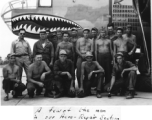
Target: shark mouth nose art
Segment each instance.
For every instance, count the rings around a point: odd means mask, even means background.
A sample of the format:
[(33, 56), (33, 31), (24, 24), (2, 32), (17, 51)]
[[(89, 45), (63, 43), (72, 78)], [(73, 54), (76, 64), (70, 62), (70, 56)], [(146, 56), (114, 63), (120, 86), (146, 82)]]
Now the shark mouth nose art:
[(26, 32), (33, 34), (39, 34), (40, 30), (44, 30), (48, 29), (51, 31), (49, 32), (57, 31), (55, 30), (60, 29), (64, 31), (70, 30), (74, 27), (78, 29), (82, 29), (82, 27), (76, 23), (72, 21), (61, 17), (48, 15), (35, 15), (31, 14), (29, 15), (20, 15), (12, 18), (12, 30), (13, 32), (17, 31), (21, 28), (23, 28), (27, 31)]

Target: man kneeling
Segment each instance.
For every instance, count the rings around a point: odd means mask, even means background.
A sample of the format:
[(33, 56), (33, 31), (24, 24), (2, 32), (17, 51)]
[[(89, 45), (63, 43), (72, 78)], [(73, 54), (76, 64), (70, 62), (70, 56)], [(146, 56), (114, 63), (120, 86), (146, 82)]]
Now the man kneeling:
[(23, 92), (26, 88), (26, 86), (22, 83), (21, 82), (19, 79), (19, 68), (16, 64), (15, 66), (15, 54), (8, 54), (7, 59), (8, 57), (9, 62), (3, 69), (3, 78), (4, 76), (3, 84), (3, 88), (5, 92), (7, 95), (4, 99), (4, 101), (8, 101), (9, 99), (9, 94), (11, 90), (13, 90), (12, 92), (13, 98), (15, 98), (19, 96), (19, 94)]
[(115, 57), (116, 61), (116, 63), (113, 67), (113, 69), (111, 83), (110, 83), (105, 86), (105, 90), (108, 91), (109, 91), (109, 97), (111, 97), (111, 93), (115, 93), (116, 95), (120, 90), (120, 94), (123, 95), (125, 94), (126, 90), (129, 90), (128, 95), (127, 93), (126, 99), (129, 99), (134, 97), (134, 89), (136, 81), (136, 71), (137, 69), (135, 65), (128, 61), (125, 61), (124, 59), (124, 55), (120, 52), (118, 53), (117, 53)]
[(93, 57), (92, 53), (91, 52), (87, 52), (86, 55), (86, 60), (88, 61), (83, 62), (81, 66), (81, 86), (78, 93), (78, 97), (82, 97), (89, 96), (91, 93), (91, 89), (92, 85), (94, 82), (96, 74), (97, 74), (97, 84), (96, 82), (97, 90), (97, 94), (96, 92), (97, 98), (101, 98), (102, 97), (101, 95), (103, 84), (104, 73), (104, 69), (101, 67), (97, 61), (92, 61)]
[(67, 59), (67, 52), (65, 50), (61, 50), (59, 53), (59, 59), (55, 61), (54, 66), (54, 71), (55, 79), (54, 83), (55, 89), (54, 89), (56, 93), (54, 97), (57, 98), (62, 96), (75, 97), (75, 90), (74, 85), (75, 75), (74, 68), (74, 64), (71, 60)]
[[(34, 64), (33, 62), (30, 66), (29, 66), (27, 78), (28, 78), (27, 87), (28, 94), (30, 98), (33, 98), (34, 96), (34, 92), (36, 89), (36, 95), (40, 95), (43, 89), (44, 86), (45, 90), (46, 88), (44, 96), (47, 96), (48, 94), (49, 85), (48, 87), (49, 84), (51, 88), (51, 79), (47, 77), (50, 75), (51, 71), (50, 69), (45, 62), (46, 61), (42, 61), (42, 55), (40, 53), (36, 53), (35, 58)], [(44, 72), (45, 71), (47, 72)], [(46, 79), (47, 78), (49, 79)]]

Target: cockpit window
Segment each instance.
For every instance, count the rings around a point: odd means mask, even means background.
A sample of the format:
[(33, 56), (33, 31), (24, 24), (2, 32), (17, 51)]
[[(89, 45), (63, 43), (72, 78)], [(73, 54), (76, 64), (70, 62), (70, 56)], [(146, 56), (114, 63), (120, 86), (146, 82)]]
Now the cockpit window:
[(51, 7), (52, 5), (52, 0), (38, 0), (39, 2), (39, 7)]

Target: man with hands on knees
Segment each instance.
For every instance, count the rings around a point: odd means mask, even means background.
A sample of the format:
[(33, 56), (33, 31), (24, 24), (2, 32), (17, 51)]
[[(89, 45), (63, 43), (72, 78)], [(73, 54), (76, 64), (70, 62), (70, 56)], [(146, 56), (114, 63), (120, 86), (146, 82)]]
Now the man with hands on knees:
[(130, 99), (134, 97), (135, 89), (134, 89), (136, 81), (136, 73), (137, 67), (133, 64), (131, 62), (127, 61), (124, 60), (124, 56), (123, 53), (119, 52), (120, 53), (117, 53), (115, 57), (116, 61), (116, 63), (113, 67), (112, 78), (110, 83), (109, 83), (105, 86), (105, 90), (109, 92), (109, 97), (111, 97), (111, 93), (117, 93), (118, 91), (122, 92), (119, 94), (124, 95), (127, 90), (128, 92), (126, 96), (126, 99)]
[(59, 53), (59, 59), (55, 61), (54, 68), (54, 77), (55, 79), (53, 83), (53, 87), (54, 86), (57, 88), (55, 89), (56, 95), (53, 97), (58, 98), (63, 96), (74, 97), (75, 97), (75, 90), (74, 85), (75, 75), (74, 68), (74, 64), (71, 60), (67, 59), (67, 52), (65, 50), (61, 50)]
[(35, 63), (33, 63), (29, 66), (28, 75), (27, 89), (29, 97), (32, 98), (34, 97), (34, 92), (36, 89), (36, 95), (40, 95), (43, 89), (43, 87), (45, 88), (45, 92), (44, 96), (48, 96), (48, 90), (50, 89), (51, 85), (50, 86), (51, 81), (50, 78), (48, 78), (51, 72), (50, 68), (47, 65), (45, 61), (42, 61), (42, 54), (40, 53), (36, 53), (35, 55), (34, 62)]
[(19, 68), (16, 64), (15, 66), (15, 54), (8, 54), (7, 59), (8, 57), (9, 62), (3, 69), (3, 78), (4, 76), (3, 84), (3, 88), (7, 96), (5, 98), (4, 96), (4, 101), (8, 101), (9, 99), (9, 94), (12, 89), (12, 92), (13, 98), (17, 98), (21, 92), (22, 93), (26, 88), (26, 86), (22, 83), (21, 82), (20, 77)]
[(78, 97), (83, 98), (81, 97), (89, 96), (91, 93), (91, 88), (93, 84), (95, 81), (95, 77), (97, 77), (97, 82), (96, 84), (97, 88), (97, 92), (96, 94), (97, 98), (101, 98), (102, 97), (101, 94), (103, 85), (104, 75), (104, 70), (99, 64), (97, 61), (91, 61), (93, 60), (93, 56), (91, 52), (87, 52), (86, 55), (86, 60), (88, 61), (82, 62), (81, 69), (81, 83), (80, 88), (78, 92)]

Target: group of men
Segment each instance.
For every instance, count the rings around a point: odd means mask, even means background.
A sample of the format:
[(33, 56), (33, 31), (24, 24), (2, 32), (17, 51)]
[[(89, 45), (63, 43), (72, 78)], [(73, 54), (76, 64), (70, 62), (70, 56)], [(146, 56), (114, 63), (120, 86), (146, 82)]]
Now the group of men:
[[(49, 30), (44, 31), (40, 31), (40, 39), (34, 45), (32, 54), (29, 43), (23, 38), (26, 36), (26, 32), (23, 28), (19, 30), (19, 35), (18, 39), (12, 42), (11, 50), (11, 54), (8, 55), (9, 64), (4, 67), (3, 72), (4, 79), (3, 82), (3, 88), (7, 96), (3, 100), (9, 100), (9, 94), (11, 90), (14, 98), (21, 96), (23, 91), (27, 88), (28, 94), (30, 98), (33, 98), (36, 90), (36, 95), (40, 95), (44, 87), (45, 89), (44, 97), (52, 97), (56, 98), (64, 96), (72, 97), (76, 97), (76, 96), (80, 98), (91, 95), (91, 88), (95, 86), (96, 94), (97, 98), (101, 98), (104, 91), (109, 92), (109, 97), (113, 94), (119, 93), (123, 95), (127, 93), (126, 98), (133, 98), (135, 93), (134, 89), (136, 81), (136, 73), (137, 67), (133, 64), (134, 60), (132, 59), (135, 52), (136, 46), (136, 36), (132, 34), (132, 26), (127, 24), (126, 29), (126, 34), (122, 35), (123, 33), (123, 28), (118, 27), (115, 34), (113, 24), (107, 24), (108, 35), (104, 27), (98, 31), (98, 28), (87, 29), (83, 29), (83, 37), (79, 37), (77, 28), (71, 28), (71, 37), (68, 31), (62, 32), (59, 28), (55, 33), (51, 34)], [(27, 82), (26, 87), (22, 82), (22, 77), (23, 67), (27, 77)], [(76, 74), (78, 85), (78, 90), (75, 89), (75, 70), (77, 71)], [(90, 33), (91, 31), (92, 38), (90, 38)]]

